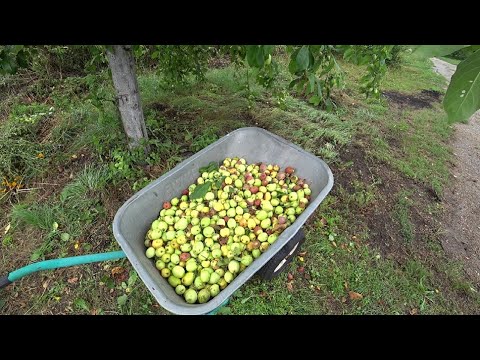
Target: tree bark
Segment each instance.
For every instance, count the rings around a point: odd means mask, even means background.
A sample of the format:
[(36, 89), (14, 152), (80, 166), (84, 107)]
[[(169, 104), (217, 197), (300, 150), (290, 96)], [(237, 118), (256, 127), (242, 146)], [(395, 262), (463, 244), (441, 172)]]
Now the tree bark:
[[(135, 71), (135, 64), (133, 55), (130, 46), (126, 45), (113, 45), (107, 52), (110, 67), (113, 81), (116, 92), (118, 107), (125, 132), (128, 138), (130, 149), (135, 148), (140, 144), (140, 140), (144, 139), (148, 140), (143, 111), (140, 98), (137, 79)], [(148, 147), (144, 150), (148, 151)]]

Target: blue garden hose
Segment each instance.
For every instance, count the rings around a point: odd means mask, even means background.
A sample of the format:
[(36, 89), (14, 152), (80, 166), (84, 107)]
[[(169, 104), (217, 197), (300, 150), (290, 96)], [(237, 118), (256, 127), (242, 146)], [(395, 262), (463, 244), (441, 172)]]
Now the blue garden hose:
[(43, 261), (31, 264), (11, 272), (8, 275), (0, 277), (0, 289), (24, 277), (25, 276), (39, 271), (73, 266), (85, 264), (110, 260), (114, 260), (127, 257), (123, 251), (115, 251), (111, 252), (85, 255), (72, 257), (55, 259)]
[[(118, 259), (125, 258), (126, 254), (122, 251), (114, 251), (105, 253), (93, 254), (71, 257), (47, 260), (31, 264), (18, 269), (9, 273), (8, 275), (0, 277), (0, 289), (28, 275), (40, 271), (68, 267), (90, 263), (99, 262)], [(214, 315), (218, 312), (220, 308), (228, 304), (229, 298), (218, 307), (206, 315)]]

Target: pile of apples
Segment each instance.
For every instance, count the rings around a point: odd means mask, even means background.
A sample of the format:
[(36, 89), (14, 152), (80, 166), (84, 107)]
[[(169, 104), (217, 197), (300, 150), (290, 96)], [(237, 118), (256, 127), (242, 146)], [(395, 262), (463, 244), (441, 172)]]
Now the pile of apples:
[(233, 281), (235, 277), (262, 255), (284, 230), (294, 222), (297, 216), (304, 211), (310, 200), (311, 191), (306, 181), (295, 175), (295, 168), (288, 166), (282, 172), (278, 165), (260, 163), (248, 164), (244, 158), (225, 158), (220, 167), (213, 162), (201, 169), (201, 176), (179, 196), (163, 203), (158, 219), (154, 220), (145, 237), (146, 257), (154, 259), (156, 267), (178, 295), (183, 296), (187, 303), (205, 303), (217, 295)]

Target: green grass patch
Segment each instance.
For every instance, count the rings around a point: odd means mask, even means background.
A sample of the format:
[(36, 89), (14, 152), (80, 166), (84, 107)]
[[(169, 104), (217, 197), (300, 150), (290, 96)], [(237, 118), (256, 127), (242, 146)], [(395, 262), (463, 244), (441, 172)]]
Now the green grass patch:
[(462, 60), (451, 58), (445, 56), (441, 56), (437, 58), (439, 58), (439, 59), (447, 62), (453, 65), (458, 65)]
[(395, 207), (394, 211), (394, 215), (400, 227), (401, 234), (405, 241), (409, 242), (413, 241), (414, 237), (414, 226), (410, 219), (410, 209), (413, 205), (413, 201), (410, 197), (413, 193), (409, 191), (401, 191), (398, 195), (398, 200)]

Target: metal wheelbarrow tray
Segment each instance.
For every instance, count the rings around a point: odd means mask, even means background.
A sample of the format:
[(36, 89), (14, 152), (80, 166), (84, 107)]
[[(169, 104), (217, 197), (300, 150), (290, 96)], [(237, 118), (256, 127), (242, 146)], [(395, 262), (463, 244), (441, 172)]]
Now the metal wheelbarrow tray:
[[(219, 307), (241, 286), (269, 261), (297, 232), (324, 199), (333, 186), (333, 175), (327, 164), (322, 160), (280, 137), (260, 128), (248, 127), (233, 131), (179, 164), (174, 168), (138, 192), (123, 204), (116, 214), (113, 223), (113, 234), (140, 277), (161, 306), (172, 313), (185, 315), (206, 314)], [(263, 162), (277, 164), (281, 167), (293, 166), (298, 176), (306, 179), (311, 189), (311, 200), (305, 210), (278, 238), (266, 251), (241, 273), (224, 290), (205, 304), (188, 304), (174, 290), (160, 274), (152, 261), (145, 256), (144, 237), (151, 224), (159, 215), (163, 202), (177, 196), (198, 178), (200, 168), (212, 161), (219, 162), (227, 157), (244, 157), (248, 163)]]

